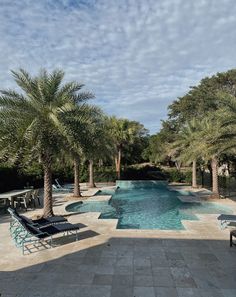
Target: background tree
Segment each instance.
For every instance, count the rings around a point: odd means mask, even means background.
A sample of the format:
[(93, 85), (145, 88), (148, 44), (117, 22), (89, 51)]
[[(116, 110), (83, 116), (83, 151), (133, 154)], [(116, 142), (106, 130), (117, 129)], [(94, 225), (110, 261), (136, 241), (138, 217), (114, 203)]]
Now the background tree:
[(144, 126), (138, 122), (134, 121), (130, 121), (126, 119), (119, 119), (113, 116), (108, 119), (109, 132), (113, 141), (115, 148), (115, 166), (117, 174), (117, 178), (120, 179), (121, 177), (121, 159), (125, 160), (126, 164), (131, 163), (137, 161), (137, 159), (142, 160), (142, 151), (147, 144), (147, 140), (148, 130), (144, 128)]
[(148, 146), (149, 135), (148, 133), (149, 131), (140, 123), (136, 121), (129, 121), (129, 125), (132, 129), (132, 140), (128, 144), (124, 146), (123, 153), (123, 161), (124, 165), (126, 165), (139, 164), (148, 160), (143, 153), (143, 152)]
[(171, 166), (175, 164), (175, 162), (171, 160), (170, 149), (170, 145), (175, 141), (179, 128), (176, 124), (176, 122), (172, 120), (168, 120), (166, 121), (162, 121), (162, 125), (161, 130), (157, 134), (153, 135), (149, 138), (149, 142), (148, 146), (144, 151), (144, 157), (149, 159), (150, 162), (157, 164), (162, 164), (166, 165)]
[(126, 119), (119, 119), (113, 116), (109, 118), (109, 128), (110, 134), (113, 140), (116, 150), (114, 160), (115, 158), (115, 166), (117, 174), (117, 178), (120, 179), (121, 175), (121, 165), (122, 151), (125, 145), (126, 145), (132, 141), (132, 128), (129, 124), (129, 121)]

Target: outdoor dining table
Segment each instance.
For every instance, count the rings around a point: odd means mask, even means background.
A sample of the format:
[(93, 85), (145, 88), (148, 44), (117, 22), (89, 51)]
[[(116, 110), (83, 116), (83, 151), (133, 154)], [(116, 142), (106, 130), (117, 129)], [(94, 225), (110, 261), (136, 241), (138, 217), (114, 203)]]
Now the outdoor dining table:
[(0, 193), (0, 199), (3, 199), (7, 200), (7, 199), (9, 200), (12, 207), (14, 207), (14, 198), (19, 197), (17, 196), (21, 196), (33, 190), (31, 189), (25, 189), (23, 190), (13, 190), (8, 192), (2, 193)]

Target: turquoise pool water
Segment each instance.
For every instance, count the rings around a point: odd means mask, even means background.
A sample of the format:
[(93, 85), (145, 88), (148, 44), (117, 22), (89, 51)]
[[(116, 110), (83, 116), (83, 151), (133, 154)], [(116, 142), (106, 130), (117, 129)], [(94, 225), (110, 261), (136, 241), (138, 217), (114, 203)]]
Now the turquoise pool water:
[(67, 207), (67, 211), (92, 212), (101, 212), (100, 219), (118, 219), (117, 229), (151, 229), (174, 230), (179, 230), (184, 229), (181, 220), (197, 220), (196, 213), (206, 213), (210, 214), (227, 213), (231, 213), (230, 209), (219, 204), (210, 202), (198, 203), (183, 203), (176, 197), (181, 194), (177, 191), (169, 191), (166, 185), (162, 183), (151, 184), (147, 182), (130, 186), (124, 185), (117, 189), (110, 202), (94, 202), (74, 203)]

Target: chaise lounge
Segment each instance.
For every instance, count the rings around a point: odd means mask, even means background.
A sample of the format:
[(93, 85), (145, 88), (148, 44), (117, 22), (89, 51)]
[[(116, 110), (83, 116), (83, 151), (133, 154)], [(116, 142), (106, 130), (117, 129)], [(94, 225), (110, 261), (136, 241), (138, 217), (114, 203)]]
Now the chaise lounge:
[(27, 246), (33, 244), (36, 248), (35, 244), (44, 241), (50, 245), (50, 247), (53, 247), (53, 238), (52, 236), (60, 233), (64, 233), (64, 235), (74, 234), (75, 231), (76, 239), (78, 241), (78, 235), (77, 231), (80, 229), (79, 224), (72, 224), (68, 222), (61, 223), (44, 226), (37, 227), (33, 224), (27, 222), (27, 220), (22, 219), (20, 215), (15, 214), (11, 209), (10, 211), (13, 221), (10, 226), (10, 232), (16, 246), (22, 248), (23, 255), (27, 249), (30, 253), (30, 248)]
[(220, 225), (221, 229), (223, 229), (227, 227), (229, 225), (233, 223), (234, 224), (236, 224), (236, 215), (221, 214), (217, 219), (220, 221)]
[(8, 209), (9, 214), (10, 212), (11, 216), (13, 216), (17, 217), (23, 221), (24, 223), (32, 225), (39, 228), (60, 223), (68, 222), (69, 221), (62, 216), (55, 216), (46, 218), (42, 218), (34, 220), (31, 219), (23, 215), (19, 215), (19, 213), (14, 209), (10, 207)]
[(49, 247), (53, 247), (53, 238), (52, 236), (60, 233), (64, 233), (63, 236), (71, 234), (74, 234), (71, 232), (75, 231), (76, 238), (76, 242), (78, 239), (78, 235), (77, 231), (80, 229), (78, 224), (74, 224), (68, 223), (53, 225), (41, 228), (40, 229), (28, 224), (24, 224), (22, 221), (18, 223), (20, 223), (22, 227), (22, 232), (18, 235), (19, 237), (18, 243), (21, 247), (22, 249), (22, 253), (25, 254), (25, 252), (26, 248), (29, 252), (30, 250), (31, 249), (27, 248), (27, 244), (34, 244), (35, 246), (35, 243), (40, 242), (49, 238), (49, 242), (47, 240), (47, 242), (51, 246)]

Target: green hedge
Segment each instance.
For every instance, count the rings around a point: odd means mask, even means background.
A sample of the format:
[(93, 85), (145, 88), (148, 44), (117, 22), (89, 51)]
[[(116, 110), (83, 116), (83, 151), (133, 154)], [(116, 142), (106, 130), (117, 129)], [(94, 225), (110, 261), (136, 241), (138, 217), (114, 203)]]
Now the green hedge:
[(174, 168), (172, 169), (165, 170), (166, 173), (169, 181), (172, 182), (180, 182), (191, 183), (192, 179), (192, 175), (191, 171), (180, 171)]
[(148, 166), (140, 167), (135, 167), (133, 166), (128, 168), (121, 173), (121, 178), (125, 180), (163, 180), (167, 179), (167, 176), (165, 172), (164, 172), (159, 168), (155, 166), (154, 166), (146, 165)]
[(23, 173), (16, 168), (2, 167), (0, 167), (0, 192), (8, 191), (9, 190), (22, 188), (28, 186), (34, 186), (35, 188), (40, 187), (42, 187), (43, 183), (43, 178), (41, 174), (35, 173), (36, 174), (30, 173)]

